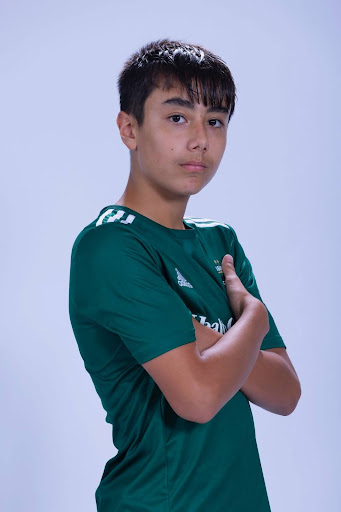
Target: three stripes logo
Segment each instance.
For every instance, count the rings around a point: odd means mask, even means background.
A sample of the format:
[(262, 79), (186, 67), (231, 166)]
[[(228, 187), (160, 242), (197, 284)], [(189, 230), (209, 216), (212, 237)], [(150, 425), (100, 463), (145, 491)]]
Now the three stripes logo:
[(98, 219), (96, 223), (96, 226), (111, 222), (119, 221), (124, 224), (130, 224), (134, 221), (135, 217), (135, 215), (129, 214), (127, 215), (126, 219), (119, 220), (127, 213), (123, 210), (119, 210), (115, 212), (115, 210), (111, 208), (112, 209), (107, 209)]

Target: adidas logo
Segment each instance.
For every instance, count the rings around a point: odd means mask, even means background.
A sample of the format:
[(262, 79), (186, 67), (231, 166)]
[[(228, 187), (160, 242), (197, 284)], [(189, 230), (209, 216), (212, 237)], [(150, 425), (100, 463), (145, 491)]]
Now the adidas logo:
[(190, 288), (194, 288), (193, 287), (184, 277), (177, 268), (175, 268), (176, 274), (177, 272), (177, 276), (178, 284), (181, 286), (185, 286)]

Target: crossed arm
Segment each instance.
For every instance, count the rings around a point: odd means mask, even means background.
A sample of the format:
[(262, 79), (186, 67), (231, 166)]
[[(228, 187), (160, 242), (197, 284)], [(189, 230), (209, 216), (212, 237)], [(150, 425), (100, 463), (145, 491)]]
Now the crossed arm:
[(286, 415), (291, 414), (296, 407), (301, 395), (301, 387), (298, 377), (284, 346), (265, 350), (260, 350), (255, 364), (251, 372), (241, 388), (241, 390), (251, 402), (271, 412), (283, 414), (282, 410), (286, 411)]
[[(277, 414), (284, 415), (288, 415), (292, 413), (296, 407), (301, 395), (301, 388), (299, 380), (293, 365), (284, 346), (265, 350), (260, 350), (255, 365), (240, 390), (244, 393), (248, 400), (264, 409)], [(201, 324), (193, 318), (193, 322), (196, 332), (196, 340), (199, 346), (199, 351), (201, 352), (215, 344), (222, 335), (208, 327)]]

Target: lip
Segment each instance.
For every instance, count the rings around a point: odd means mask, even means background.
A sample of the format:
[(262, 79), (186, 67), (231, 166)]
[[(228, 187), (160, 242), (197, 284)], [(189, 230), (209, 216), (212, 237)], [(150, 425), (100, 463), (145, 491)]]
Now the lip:
[(196, 171), (201, 171), (205, 169), (206, 167), (206, 165), (197, 161), (190, 161), (183, 164), (181, 164), (181, 166), (189, 170)]

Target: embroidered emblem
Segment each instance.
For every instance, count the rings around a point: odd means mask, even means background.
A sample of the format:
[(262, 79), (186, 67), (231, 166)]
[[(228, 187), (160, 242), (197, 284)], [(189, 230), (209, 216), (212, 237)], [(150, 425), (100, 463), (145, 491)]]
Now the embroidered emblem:
[(224, 273), (222, 269), (222, 265), (221, 267), (220, 262), (218, 259), (214, 259), (214, 261), (215, 267), (219, 274), (221, 275), (223, 283), (225, 284), (225, 277)]

